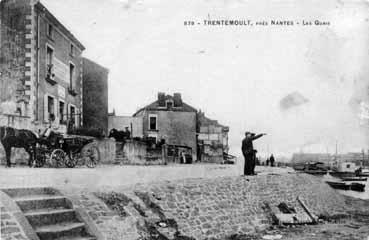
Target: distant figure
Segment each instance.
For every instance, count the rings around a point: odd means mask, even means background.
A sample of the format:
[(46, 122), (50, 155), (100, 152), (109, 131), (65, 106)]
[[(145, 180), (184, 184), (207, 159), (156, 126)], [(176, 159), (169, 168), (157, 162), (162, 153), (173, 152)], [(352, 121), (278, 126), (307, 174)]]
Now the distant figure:
[(255, 162), (256, 164), (254, 165), (259, 166), (261, 165), (261, 162), (259, 158), (257, 157), (255, 158)]
[(242, 142), (242, 152), (245, 160), (244, 169), (244, 175), (254, 175), (255, 159), (255, 152), (253, 146), (253, 141), (267, 134), (262, 134), (256, 135), (250, 132), (246, 132), (245, 135), (245, 137)]
[(125, 139), (130, 139), (131, 137), (131, 132), (129, 131), (129, 127), (125, 127), (125, 133), (124, 131), (125, 135)]
[(54, 114), (50, 114), (49, 121), (49, 123), (47, 127), (41, 135), (40, 137), (46, 140), (46, 139), (52, 143), (50, 144), (55, 144), (55, 139), (56, 141), (57, 136), (56, 132), (58, 131), (59, 127), (58, 125)]
[(275, 162), (275, 158), (274, 158), (273, 154), (271, 154), (270, 159), (270, 163), (271, 167), (274, 167)]
[(269, 159), (267, 159), (266, 162), (266, 166), (269, 166)]
[(186, 158), (185, 153), (183, 150), (180, 154), (180, 162), (181, 164), (185, 164), (186, 162)]

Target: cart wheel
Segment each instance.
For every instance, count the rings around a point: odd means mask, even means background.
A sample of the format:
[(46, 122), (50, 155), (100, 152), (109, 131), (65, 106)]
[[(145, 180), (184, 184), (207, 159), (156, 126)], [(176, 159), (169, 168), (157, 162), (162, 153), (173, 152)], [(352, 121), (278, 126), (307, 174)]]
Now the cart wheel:
[(50, 164), (54, 167), (59, 168), (63, 166), (64, 163), (66, 158), (65, 153), (62, 149), (56, 149), (54, 150), (53, 150), (50, 156), (50, 160), (49, 158)]
[(86, 166), (90, 168), (95, 168), (98, 163), (100, 160), (100, 153), (97, 147), (89, 144), (84, 147), (83, 148), (81, 152), (82, 156), (82, 157), (85, 161)]
[(66, 158), (65, 161), (65, 165), (69, 168), (74, 168), (76, 166), (77, 162), (75, 158), (76, 157), (75, 154), (74, 155), (71, 151)]

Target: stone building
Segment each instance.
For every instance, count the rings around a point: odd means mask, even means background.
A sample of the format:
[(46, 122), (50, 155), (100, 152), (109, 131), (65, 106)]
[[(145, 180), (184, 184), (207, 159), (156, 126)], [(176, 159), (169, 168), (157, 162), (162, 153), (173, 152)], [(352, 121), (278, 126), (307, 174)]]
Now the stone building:
[(196, 127), (197, 110), (189, 105), (182, 101), (181, 94), (175, 93), (171, 96), (164, 93), (158, 93), (158, 97), (157, 100), (137, 111), (133, 116), (143, 118), (143, 133), (144, 137), (149, 137), (154, 138), (158, 142), (164, 139), (167, 146), (167, 156), (168, 162), (180, 162), (180, 157), (181, 153), (191, 155), (194, 162), (197, 158), (197, 150)]
[(201, 162), (216, 163), (222, 163), (224, 160), (224, 153), (228, 153), (229, 148), (228, 143), (228, 137), (229, 127), (224, 126), (218, 123), (218, 121), (207, 118), (203, 112), (199, 111), (197, 121), (198, 119), (198, 158)]
[(109, 71), (105, 68), (94, 62), (88, 59), (83, 58), (83, 126), (89, 128), (102, 129), (105, 135), (109, 134), (108, 133), (108, 75)]
[(83, 95), (82, 88), (82, 61), (81, 54), (85, 48), (77, 38), (47, 9), (37, 0), (2, 0), (0, 4), (1, 28), (0, 47), (0, 74), (1, 78), (0, 95), (0, 124), (21, 128), (26, 128), (35, 130), (44, 128), (52, 115), (56, 118), (55, 123), (59, 124), (61, 131), (65, 131), (67, 126), (76, 127), (81, 126), (83, 109), (82, 102)]

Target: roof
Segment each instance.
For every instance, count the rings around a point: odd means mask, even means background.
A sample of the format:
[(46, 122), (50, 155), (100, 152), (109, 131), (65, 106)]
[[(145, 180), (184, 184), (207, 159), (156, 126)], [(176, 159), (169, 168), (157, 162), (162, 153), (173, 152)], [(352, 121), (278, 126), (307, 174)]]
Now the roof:
[(85, 48), (83, 44), (64, 26), (42, 3), (38, 2), (35, 4), (35, 8), (42, 12), (46, 13), (47, 16), (62, 32), (64, 34), (78, 46), (82, 51), (86, 49)]
[(213, 120), (207, 117), (206, 117), (204, 113), (200, 111), (198, 115), (198, 119), (200, 126), (204, 126), (215, 125), (215, 126), (223, 128), (225, 131), (229, 130), (229, 127), (223, 125), (218, 122), (217, 120)]
[[(145, 110), (152, 111), (168, 111), (168, 109), (167, 108), (159, 107), (159, 101), (157, 100), (150, 104), (140, 109), (135, 113), (132, 115), (135, 116), (139, 113)], [(183, 102), (181, 107), (174, 107), (169, 111), (178, 112), (193, 112), (197, 113), (197, 109)], [(173, 96), (169, 95), (165, 95), (165, 100), (174, 100)]]

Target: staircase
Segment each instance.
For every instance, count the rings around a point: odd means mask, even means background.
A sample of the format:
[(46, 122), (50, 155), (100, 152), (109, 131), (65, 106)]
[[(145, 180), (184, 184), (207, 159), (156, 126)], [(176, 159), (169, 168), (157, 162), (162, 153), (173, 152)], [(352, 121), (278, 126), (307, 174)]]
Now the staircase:
[(124, 144), (120, 142), (116, 142), (116, 152), (115, 163), (116, 165), (120, 165), (126, 162), (127, 160), (126, 156), (125, 155), (123, 150), (124, 146)]
[(85, 224), (77, 215), (70, 201), (56, 190), (51, 188), (26, 188), (22, 189), (6, 189), (2, 191), (7, 194), (15, 201), (26, 217), (36, 233), (41, 240), (95, 240), (97, 239), (87, 233)]

